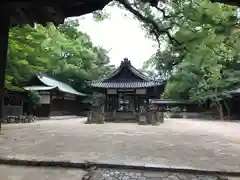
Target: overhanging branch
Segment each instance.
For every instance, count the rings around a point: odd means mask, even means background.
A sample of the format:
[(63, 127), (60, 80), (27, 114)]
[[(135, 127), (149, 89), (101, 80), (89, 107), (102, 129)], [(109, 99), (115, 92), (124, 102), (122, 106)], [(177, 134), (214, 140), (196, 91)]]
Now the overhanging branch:
[(172, 26), (164, 28), (161, 28), (154, 20), (144, 16), (143, 14), (132, 7), (128, 0), (119, 0), (117, 1), (121, 4), (128, 10), (133, 14), (141, 21), (145, 23), (150, 25), (152, 28), (151, 34), (152, 32), (158, 41), (160, 35), (166, 35), (172, 43), (178, 43), (176, 44), (181, 45), (181, 43), (171, 36), (170, 32), (169, 31), (174, 27)]

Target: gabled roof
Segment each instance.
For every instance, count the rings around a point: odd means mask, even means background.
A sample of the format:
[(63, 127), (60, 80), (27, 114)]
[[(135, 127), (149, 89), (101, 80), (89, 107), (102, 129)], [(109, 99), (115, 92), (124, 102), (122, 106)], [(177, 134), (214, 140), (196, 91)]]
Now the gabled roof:
[(58, 89), (60, 91), (72, 94), (83, 96), (85, 96), (85, 94), (78, 92), (73, 88), (69, 85), (67, 84), (52, 78), (42, 73), (38, 73), (36, 76), (41, 83), (42, 81), (43, 86), (31, 86), (23, 87), (27, 90), (38, 91), (45, 90)]
[(163, 81), (157, 81), (152, 79), (148, 77), (144, 74), (131, 65), (131, 63), (126, 57), (121, 63), (121, 65), (109, 76), (105, 78), (100, 80), (92, 81), (91, 84), (92, 87), (101, 88), (141, 88), (158, 86), (163, 85)]
[(116, 76), (124, 72), (122, 72), (124, 68), (126, 68), (131, 72), (137, 77), (139, 77), (140, 80), (145, 81), (151, 81), (151, 79), (149, 78), (144, 74), (131, 65), (131, 63), (126, 57), (121, 63), (119, 67), (108, 77), (107, 77), (101, 81), (105, 82), (110, 81), (117, 78), (116, 77)]

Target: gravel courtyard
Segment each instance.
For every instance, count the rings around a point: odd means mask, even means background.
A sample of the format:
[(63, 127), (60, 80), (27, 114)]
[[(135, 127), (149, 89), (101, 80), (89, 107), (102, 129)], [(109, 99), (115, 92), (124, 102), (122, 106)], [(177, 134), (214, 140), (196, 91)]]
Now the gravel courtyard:
[(2, 135), (0, 135), (0, 157), (15, 157), (23, 159), (36, 159), (84, 161), (84, 160), (102, 162), (118, 163), (137, 164), (159, 164), (171, 166), (189, 167), (214, 170), (219, 170), (240, 171), (240, 123), (203, 121), (178, 119), (166, 119), (164, 124), (157, 126), (141, 126), (136, 124), (126, 123), (110, 123), (99, 125), (88, 125), (84, 124), (85, 119), (78, 119), (36, 121), (38, 122), (30, 124), (19, 124), (3, 125)]

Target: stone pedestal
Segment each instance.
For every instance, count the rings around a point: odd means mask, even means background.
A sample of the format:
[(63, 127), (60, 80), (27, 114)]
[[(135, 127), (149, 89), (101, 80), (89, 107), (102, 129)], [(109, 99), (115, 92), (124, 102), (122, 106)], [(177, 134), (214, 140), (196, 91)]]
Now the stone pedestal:
[(154, 112), (152, 111), (148, 111), (147, 114), (147, 120), (148, 124), (154, 124), (156, 120), (156, 116)]
[(156, 117), (156, 119), (154, 125), (159, 125), (163, 123), (164, 123), (164, 112), (161, 112), (157, 111), (156, 113), (155, 111)]
[(103, 124), (105, 121), (105, 101), (106, 99), (104, 95), (102, 94), (95, 93), (92, 98), (94, 99), (92, 99), (93, 103), (92, 101), (92, 106), (91, 110), (88, 114), (88, 117), (86, 123), (89, 124), (95, 123), (98, 124)]
[(147, 120), (148, 124), (155, 125), (159, 125), (164, 122), (164, 112), (154, 111), (149, 111), (147, 114)]
[(25, 123), (29, 123), (34, 122), (35, 118), (33, 115), (27, 115), (26, 120), (27, 122)]
[(98, 107), (100, 108), (94, 108), (89, 112), (87, 120), (87, 122), (85, 123), (90, 124), (94, 123), (97, 124), (104, 124), (105, 120), (105, 117), (104, 108)]
[(143, 125), (149, 124), (148, 123), (147, 118), (145, 114), (139, 114), (138, 116), (137, 114), (138, 124)]

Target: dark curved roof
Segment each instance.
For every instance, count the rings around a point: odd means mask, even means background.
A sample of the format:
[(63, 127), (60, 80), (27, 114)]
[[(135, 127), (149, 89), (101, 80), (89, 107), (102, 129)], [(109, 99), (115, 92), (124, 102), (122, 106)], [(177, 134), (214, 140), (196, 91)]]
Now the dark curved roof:
[(131, 63), (126, 57), (121, 63), (121, 65), (109, 76), (103, 79), (92, 81), (90, 85), (93, 87), (98, 88), (142, 88), (159, 86), (163, 85), (164, 81), (157, 81), (148, 77), (144, 74), (131, 65)]
[(11, 26), (19, 25), (24, 24), (30, 24), (37, 23), (44, 24), (48, 22), (52, 22), (56, 24), (63, 23), (66, 17), (77, 16), (93, 12), (94, 11), (103, 9), (111, 0), (67, 0), (69, 1), (63, 0), (55, 1), (51, 0), (45, 1), (13, 1), (7, 0), (9, 1), (2, 1), (0, 5), (6, 13), (10, 13), (11, 19)]

